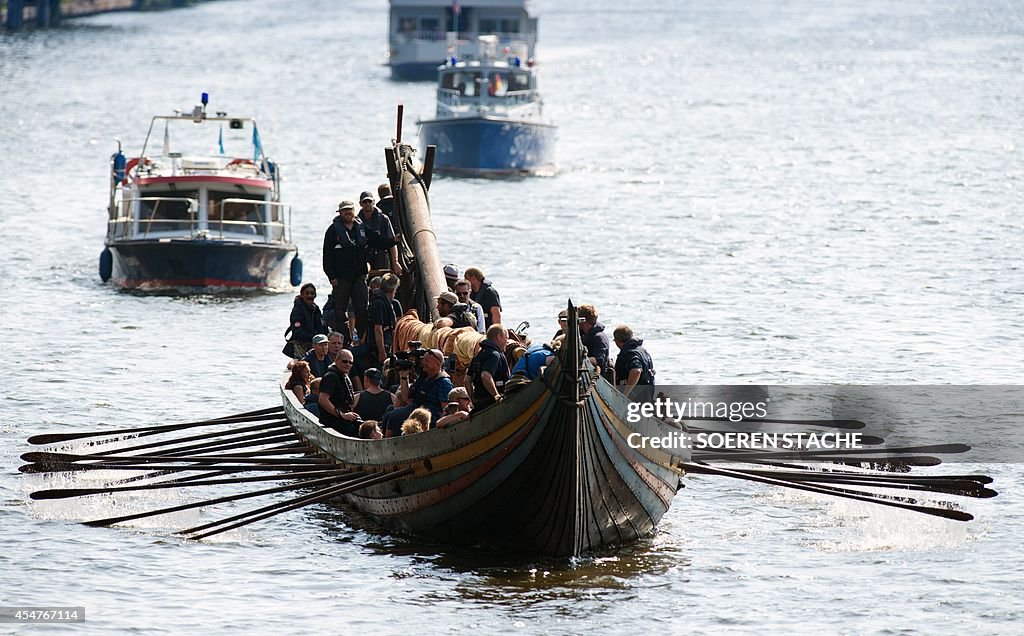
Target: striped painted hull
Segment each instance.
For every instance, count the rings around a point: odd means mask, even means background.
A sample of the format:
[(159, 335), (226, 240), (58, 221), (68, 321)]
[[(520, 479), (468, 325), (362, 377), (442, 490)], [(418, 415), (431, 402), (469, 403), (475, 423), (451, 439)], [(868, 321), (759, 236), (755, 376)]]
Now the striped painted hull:
[[(682, 458), (660, 450), (630, 448), (628, 441), (631, 432), (647, 436), (665, 435), (666, 426), (650, 418), (631, 425), (623, 418), (628, 401), (602, 378), (592, 385), (590, 373), (581, 371), (576, 378), (555, 363), (544, 376), (499, 403), (450, 428), (417, 435), (379, 440), (361, 440), (344, 437), (321, 427), (288, 391), (281, 390), (286, 413), (295, 430), (320, 450), (342, 464), (369, 471), (390, 471), (413, 467), (413, 475), (345, 496), (349, 504), (381, 523), (414, 536), (450, 544), (484, 545), (549, 556), (570, 556), (626, 544), (651, 534), (671, 503), (683, 472), (677, 465)], [(576, 400), (577, 386), (585, 396)]]
[(221, 289), (251, 290), (285, 288), (289, 283), (289, 267), (297, 249), (291, 245), (244, 243), (239, 241), (201, 240), (167, 240), (114, 241), (108, 245), (113, 255), (113, 281), (121, 287), (146, 291), (199, 291)]

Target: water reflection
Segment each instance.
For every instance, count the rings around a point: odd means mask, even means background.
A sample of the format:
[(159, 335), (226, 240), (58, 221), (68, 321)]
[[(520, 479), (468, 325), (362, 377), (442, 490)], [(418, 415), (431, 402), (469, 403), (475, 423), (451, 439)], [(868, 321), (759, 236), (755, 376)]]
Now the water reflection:
[(691, 560), (675, 533), (659, 533), (629, 546), (572, 558), (554, 558), (513, 553), (484, 546), (457, 546), (427, 542), (391, 531), (360, 512), (343, 505), (334, 505), (313, 512), (310, 516), (323, 528), (326, 540), (359, 544), (371, 558), (400, 557), (405, 563), (390, 575), (397, 579), (421, 579), (442, 583), (441, 587), (427, 586), (420, 598), (405, 601), (426, 604), (450, 599), (453, 591), (463, 601), (518, 611), (541, 610), (550, 611), (553, 603), (558, 614), (589, 617), (595, 610), (593, 603), (603, 606), (610, 602), (632, 598), (643, 589), (665, 586), (667, 580), (685, 580), (686, 576), (665, 577), (667, 573), (691, 566)]

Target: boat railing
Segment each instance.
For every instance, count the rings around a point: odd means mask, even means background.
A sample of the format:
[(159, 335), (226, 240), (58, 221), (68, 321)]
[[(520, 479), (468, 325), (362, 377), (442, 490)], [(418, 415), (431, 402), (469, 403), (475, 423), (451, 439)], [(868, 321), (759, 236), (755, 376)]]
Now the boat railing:
[(209, 215), (204, 219), (199, 213), (199, 199), (183, 197), (137, 197), (124, 199), (118, 207), (118, 215), (108, 221), (107, 240), (142, 240), (154, 238), (187, 237), (202, 239), (216, 239), (249, 240), (272, 243), (290, 243), (289, 233), (291, 206), (263, 200), (232, 198), (211, 202)]
[(438, 105), (452, 111), (462, 110), (469, 106), (488, 106), (493, 110), (497, 110), (503, 107), (514, 107), (537, 102), (537, 90), (512, 91), (496, 96), (488, 95), (470, 96), (464, 95), (456, 89), (439, 88), (437, 92)]
[(536, 33), (506, 32), (490, 32), (484, 33), (472, 31), (446, 32), (433, 29), (422, 30), (400, 31), (393, 33), (393, 42), (398, 45), (416, 42), (442, 42), (459, 47), (471, 47), (475, 45), (481, 35), (496, 35), (498, 46), (526, 46), (531, 51), (536, 41)]
[[(291, 206), (277, 202), (238, 198), (227, 198), (211, 204), (211, 213), (207, 221), (207, 229), (211, 235), (225, 238), (224, 233), (228, 232), (232, 234), (245, 233), (263, 236), (269, 242), (289, 242), (288, 230), (290, 226)], [(288, 223), (284, 222), (287, 216)]]

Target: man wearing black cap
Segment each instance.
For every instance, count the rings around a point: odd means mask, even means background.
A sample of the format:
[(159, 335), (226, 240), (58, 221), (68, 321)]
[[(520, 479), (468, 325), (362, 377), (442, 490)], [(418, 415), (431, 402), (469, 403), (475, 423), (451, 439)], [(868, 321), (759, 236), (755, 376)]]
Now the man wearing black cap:
[(401, 275), (402, 271), (399, 263), (396, 237), (390, 219), (374, 205), (374, 195), (369, 191), (365, 191), (360, 194), (360, 210), (359, 217), (366, 230), (369, 245), (368, 256), (369, 265), (372, 270), (390, 270), (397, 275)]
[(338, 208), (338, 214), (325, 233), (323, 249), (323, 269), (333, 288), (334, 310), (337, 314), (334, 321), (339, 326), (347, 322), (346, 311), (351, 300), (356, 317), (356, 328), (361, 337), (365, 337), (367, 316), (368, 294), (366, 282), (367, 268), (367, 235), (363, 224), (356, 219), (355, 204), (350, 201), (342, 201)]

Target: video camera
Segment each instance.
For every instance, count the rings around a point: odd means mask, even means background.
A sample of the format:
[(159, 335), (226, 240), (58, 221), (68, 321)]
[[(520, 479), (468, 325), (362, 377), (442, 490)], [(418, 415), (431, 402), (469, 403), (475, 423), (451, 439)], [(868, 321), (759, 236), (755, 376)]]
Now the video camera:
[(412, 340), (407, 343), (407, 350), (394, 353), (392, 357), (395, 361), (395, 365), (399, 371), (406, 370), (417, 370), (422, 357), (427, 354), (428, 350), (422, 347), (421, 341)]

